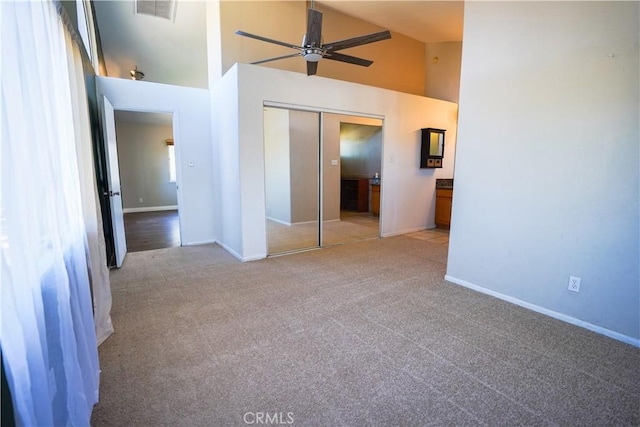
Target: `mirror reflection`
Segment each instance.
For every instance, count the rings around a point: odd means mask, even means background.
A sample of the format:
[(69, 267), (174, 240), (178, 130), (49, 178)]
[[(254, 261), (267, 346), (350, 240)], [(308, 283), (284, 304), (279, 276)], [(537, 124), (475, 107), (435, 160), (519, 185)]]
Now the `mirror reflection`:
[(319, 113), (268, 107), (264, 107), (265, 182), (266, 188), (267, 242), (269, 255), (317, 247), (319, 246), (319, 131)]

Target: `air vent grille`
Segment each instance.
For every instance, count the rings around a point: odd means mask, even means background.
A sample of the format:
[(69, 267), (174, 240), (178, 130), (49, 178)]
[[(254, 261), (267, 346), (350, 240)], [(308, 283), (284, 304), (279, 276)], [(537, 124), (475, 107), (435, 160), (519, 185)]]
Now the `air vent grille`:
[(162, 18), (174, 21), (175, 19), (176, 0), (136, 0), (136, 13)]

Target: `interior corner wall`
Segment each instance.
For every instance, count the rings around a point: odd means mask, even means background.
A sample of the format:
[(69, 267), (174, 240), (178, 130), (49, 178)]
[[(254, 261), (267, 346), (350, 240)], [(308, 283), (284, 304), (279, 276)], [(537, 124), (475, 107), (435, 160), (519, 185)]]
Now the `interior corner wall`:
[(207, 0), (205, 7), (206, 17), (207, 56), (208, 80), (208, 87), (213, 87), (215, 83), (219, 81), (224, 73), (222, 63), (222, 55), (221, 24), (220, 9), (221, 7), (220, 0)]
[(445, 100), (457, 103), (459, 99), (460, 81), (462, 50), (462, 42), (441, 42), (437, 43), (425, 43), (425, 96), (433, 98)]
[[(215, 229), (218, 243), (237, 258), (243, 260), (243, 239), (240, 170), (240, 157), (238, 118), (238, 87), (237, 68), (232, 68), (218, 81), (213, 84), (210, 89), (213, 175), (214, 183), (213, 192), (209, 195), (215, 202), (215, 216), (216, 220)], [(262, 116), (252, 126), (263, 128), (263, 120)], [(266, 222), (264, 216), (261, 222)], [(262, 105), (260, 111), (262, 113)]]
[[(639, 152), (640, 126), (639, 72), (639, 2), (466, 2), (455, 183), (447, 279), (486, 292), (640, 346)], [(567, 291), (569, 276), (582, 277), (580, 293)]]
[(116, 119), (116, 129), (123, 209), (134, 209), (138, 210), (146, 208), (169, 207), (177, 205), (177, 196), (176, 183), (169, 181), (169, 170), (168, 151), (166, 139), (173, 139), (172, 125), (165, 125), (128, 122)]
[[(236, 196), (240, 199), (238, 215), (242, 222), (242, 260), (262, 259), (267, 255), (263, 126), (257, 125), (263, 121), (263, 106), (265, 102), (309, 109), (372, 117), (384, 119), (381, 209), (381, 235), (388, 236), (434, 227), (436, 178), (451, 178), (453, 173), (453, 156), (456, 138), (457, 105), (453, 103), (336, 80), (313, 76), (313, 84), (309, 84), (309, 77), (303, 74), (244, 64), (236, 64), (232, 70), (238, 78), (238, 132), (240, 191)], [(448, 130), (443, 169), (420, 169), (420, 128), (434, 127)]]
[(212, 196), (214, 191), (213, 172), (214, 168), (211, 139), (211, 104), (208, 90), (168, 85), (148, 82), (106, 77), (97, 77), (98, 93), (106, 96), (116, 110), (173, 113), (173, 125), (177, 171), (178, 197), (182, 244), (189, 245), (213, 242), (216, 238), (214, 227), (215, 221), (214, 200)]
[(342, 173), (346, 176), (355, 176), (373, 178), (377, 172), (379, 176), (382, 163), (381, 155), (382, 147), (382, 128), (367, 138), (355, 139), (341, 139), (341, 148), (353, 155), (347, 157), (342, 155)]

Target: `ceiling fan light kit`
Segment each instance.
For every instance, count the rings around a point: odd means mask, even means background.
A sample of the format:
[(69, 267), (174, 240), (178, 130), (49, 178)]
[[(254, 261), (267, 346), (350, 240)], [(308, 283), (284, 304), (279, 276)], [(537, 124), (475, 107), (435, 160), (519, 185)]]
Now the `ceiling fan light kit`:
[(315, 10), (312, 2), (312, 7), (308, 9), (307, 20), (307, 30), (301, 46), (296, 45), (240, 31), (236, 31), (237, 36), (238, 35), (298, 50), (298, 53), (269, 58), (253, 62), (251, 64), (258, 64), (283, 59), (300, 56), (306, 61), (307, 67), (307, 75), (312, 75), (316, 74), (319, 61), (324, 58), (331, 60), (367, 67), (374, 63), (372, 61), (340, 53), (337, 51), (380, 41), (390, 39), (391, 35), (388, 30), (325, 44), (322, 43), (322, 12)]

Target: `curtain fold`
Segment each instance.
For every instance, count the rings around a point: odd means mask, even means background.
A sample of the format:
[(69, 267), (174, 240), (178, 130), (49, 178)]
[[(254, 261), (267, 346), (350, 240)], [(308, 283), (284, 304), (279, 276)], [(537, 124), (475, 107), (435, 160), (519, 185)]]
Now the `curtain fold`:
[(73, 120), (86, 120), (81, 113), (74, 113), (73, 83), (68, 60), (70, 53), (63, 26), (52, 1), (38, 2), (0, 2), (2, 47), (1, 84), (1, 143), (0, 224), (1, 287), (0, 342), (3, 354), (3, 363), (12, 396), (18, 425), (88, 425), (92, 408), (98, 397), (99, 373), (96, 337), (90, 290), (89, 266), (91, 237), (87, 235), (77, 148), (79, 134)]
[(69, 48), (68, 63), (71, 85), (71, 93), (73, 101), (73, 111), (76, 136), (76, 148), (81, 189), (83, 215), (85, 223), (87, 255), (87, 260), (93, 293), (93, 304), (97, 343), (99, 345), (114, 332), (110, 314), (112, 301), (106, 252), (99, 198), (97, 192), (96, 176), (93, 158), (89, 111), (82, 61), (82, 55), (76, 38), (72, 38), (70, 31), (65, 31), (66, 42)]

